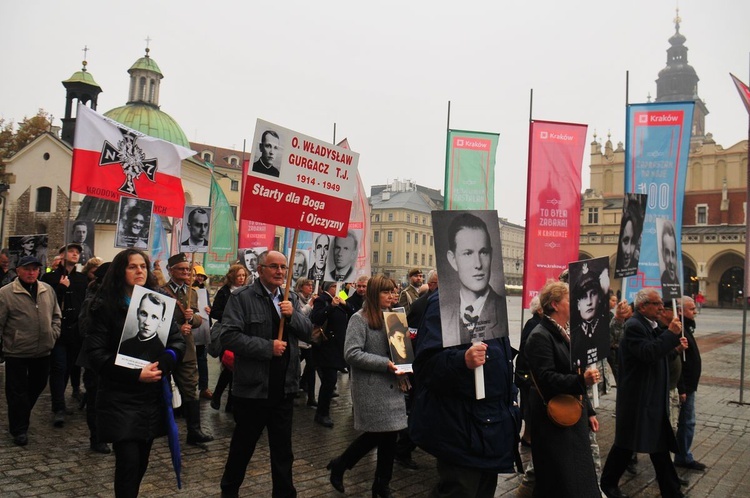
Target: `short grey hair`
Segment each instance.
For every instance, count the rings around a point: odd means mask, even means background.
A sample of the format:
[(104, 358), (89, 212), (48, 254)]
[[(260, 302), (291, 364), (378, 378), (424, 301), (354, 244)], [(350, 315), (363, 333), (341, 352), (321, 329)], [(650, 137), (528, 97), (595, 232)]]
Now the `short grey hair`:
[(529, 308), (532, 314), (536, 314), (540, 312), (541, 308), (540, 299), (538, 294), (532, 298), (532, 299), (530, 303)]
[(433, 277), (437, 277), (437, 270), (433, 269), (428, 272), (425, 282), (429, 282)]
[(658, 295), (658, 290), (655, 288), (643, 288), (636, 293), (634, 300), (634, 307), (636, 310), (643, 304), (649, 301), (649, 294), (655, 291)]
[(683, 306), (683, 304), (695, 304), (695, 302), (693, 298), (689, 296), (681, 296), (683, 297), (677, 299), (677, 307), (681, 309)]

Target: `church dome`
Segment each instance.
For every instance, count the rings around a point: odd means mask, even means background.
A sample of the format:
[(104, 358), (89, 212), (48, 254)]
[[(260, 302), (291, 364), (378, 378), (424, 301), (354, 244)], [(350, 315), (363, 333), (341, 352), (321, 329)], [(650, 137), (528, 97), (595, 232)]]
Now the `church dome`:
[(148, 104), (142, 103), (129, 103), (124, 106), (113, 109), (105, 113), (104, 115), (131, 128), (153, 137), (162, 139), (190, 149), (189, 141), (180, 126), (170, 115)]
[(161, 79), (164, 77), (159, 67), (149, 54), (150, 49), (146, 48), (146, 54), (135, 62), (128, 71), (130, 75), (130, 83), (129, 96), (126, 105), (108, 111), (104, 115), (131, 128), (153, 137), (162, 139), (190, 149), (189, 142), (185, 134), (177, 122), (170, 116), (159, 109), (159, 95)]

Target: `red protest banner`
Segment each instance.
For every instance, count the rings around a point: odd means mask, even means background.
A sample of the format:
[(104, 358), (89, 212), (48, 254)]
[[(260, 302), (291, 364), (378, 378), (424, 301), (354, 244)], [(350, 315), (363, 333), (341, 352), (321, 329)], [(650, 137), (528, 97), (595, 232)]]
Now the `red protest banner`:
[(346, 236), (356, 181), (359, 154), (348, 150), (259, 119), (255, 131), (253, 160), (245, 179), (246, 187), (244, 192), (241, 215), (244, 219), (337, 236)]

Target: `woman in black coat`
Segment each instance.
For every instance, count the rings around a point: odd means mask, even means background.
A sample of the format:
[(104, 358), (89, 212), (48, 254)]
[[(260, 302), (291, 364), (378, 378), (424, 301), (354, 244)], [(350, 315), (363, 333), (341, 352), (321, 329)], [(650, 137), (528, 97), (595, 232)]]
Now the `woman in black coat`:
[[(214, 302), (210, 314), (210, 319), (221, 322), (223, 315), (225, 309), (232, 292), (246, 285), (248, 278), (247, 268), (240, 264), (233, 264), (229, 269), (224, 279), (224, 284), (217, 292), (214, 298)], [(225, 366), (222, 361), (222, 369), (213, 393), (210, 405), (214, 410), (219, 410), (221, 405), (221, 398), (225, 389), (229, 386), (229, 393), (226, 408), (227, 413), (231, 412), (231, 386), (233, 378), (233, 374), (232, 370)], [(223, 349), (220, 355), (224, 355), (225, 351)]]
[[(586, 386), (595, 384), (599, 374), (595, 367), (582, 374), (575, 371), (571, 365), (569, 332), (565, 328), (570, 317), (570, 304), (568, 286), (561, 282), (549, 282), (540, 292), (540, 303), (543, 314), (541, 323), (532, 331), (525, 345), (525, 355), (532, 378), (532, 383), (529, 394), (533, 462), (536, 475), (534, 497), (554, 497), (597, 498), (601, 496), (598, 485), (589, 439), (589, 430), (598, 431), (598, 422), (586, 396)], [(558, 394), (569, 394), (583, 399), (582, 415), (575, 425), (565, 428), (557, 426), (548, 418), (545, 403)]]
[(329, 339), (313, 346), (313, 357), (315, 366), (321, 381), (316, 412), (314, 420), (325, 427), (332, 428), (334, 423), (330, 417), (330, 405), (336, 385), (338, 372), (346, 369), (347, 365), (344, 359), (344, 344), (349, 318), (353, 315), (353, 310), (346, 302), (336, 295), (336, 282), (324, 282), (323, 289), (313, 303), (313, 308), (309, 317), (314, 326), (319, 326), (325, 324), (325, 335)]
[(153, 290), (157, 289), (157, 283), (150, 269), (148, 256), (138, 249), (126, 249), (115, 257), (99, 289), (84, 311), (87, 330), (84, 346), (89, 364), (99, 375), (99, 383), (96, 404), (99, 439), (104, 442), (112, 442), (116, 458), (114, 490), (116, 498), (138, 496), (139, 487), (148, 465), (150, 451), (154, 438), (166, 435), (165, 405), (162, 393), (162, 377), (168, 375), (184, 355), (185, 343), (176, 324), (172, 322), (167, 340), (166, 346), (161, 354), (145, 367), (137, 369), (114, 365), (134, 286), (138, 285)]

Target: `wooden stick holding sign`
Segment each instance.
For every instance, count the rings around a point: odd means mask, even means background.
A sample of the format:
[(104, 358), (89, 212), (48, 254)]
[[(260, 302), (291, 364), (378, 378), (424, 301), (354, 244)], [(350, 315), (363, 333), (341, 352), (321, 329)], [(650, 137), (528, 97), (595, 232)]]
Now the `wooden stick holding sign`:
[[(485, 398), (485, 392), (484, 371), (483, 364), (474, 369), (475, 381), (475, 391), (476, 399), (480, 400)], [(483, 343), (481, 340), (475, 339), (472, 345)]]
[[(292, 272), (287, 270), (286, 282), (283, 301), (287, 301), (289, 295), (291, 286)], [(292, 245), (290, 253), (292, 255), (296, 254), (296, 250), (298, 239), (299, 233), (299, 229), (295, 229), (294, 232)], [(283, 337), (284, 325), (285, 320), (281, 318), (279, 325), (278, 336), (278, 340), (281, 341)]]

